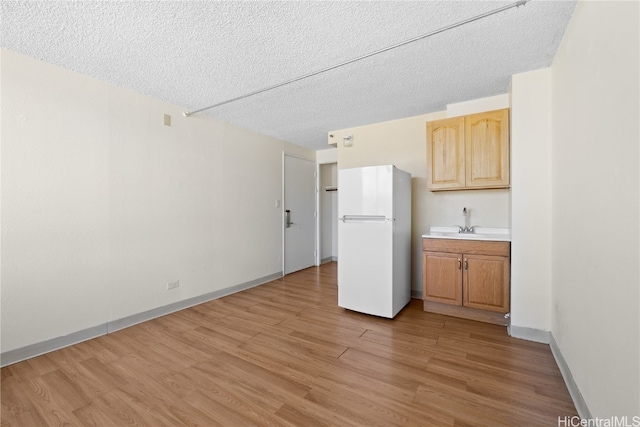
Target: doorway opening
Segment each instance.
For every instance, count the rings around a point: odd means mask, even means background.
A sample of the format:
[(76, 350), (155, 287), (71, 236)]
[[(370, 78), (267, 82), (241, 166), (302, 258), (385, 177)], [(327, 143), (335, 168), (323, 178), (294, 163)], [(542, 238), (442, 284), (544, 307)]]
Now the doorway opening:
[(338, 210), (338, 198), (337, 163), (319, 164), (319, 219), (318, 223), (319, 249), (318, 265), (333, 261), (337, 261), (338, 257), (338, 242), (337, 238), (338, 220), (337, 216)]

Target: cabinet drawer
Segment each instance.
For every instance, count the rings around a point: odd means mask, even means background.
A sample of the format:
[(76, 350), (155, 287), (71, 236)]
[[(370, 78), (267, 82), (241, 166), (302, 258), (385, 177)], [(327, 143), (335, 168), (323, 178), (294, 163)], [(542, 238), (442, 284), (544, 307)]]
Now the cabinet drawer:
[(456, 253), (475, 254), (505, 256), (510, 257), (510, 242), (502, 241), (461, 240), (457, 239), (437, 239), (423, 238), (422, 247), (423, 251), (442, 252)]

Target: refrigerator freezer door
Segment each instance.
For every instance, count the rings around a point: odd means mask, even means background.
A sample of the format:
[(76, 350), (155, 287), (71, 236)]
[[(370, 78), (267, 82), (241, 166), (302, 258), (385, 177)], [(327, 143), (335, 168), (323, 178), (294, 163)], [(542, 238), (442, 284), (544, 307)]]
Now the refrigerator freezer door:
[(393, 233), (394, 225), (393, 221), (382, 219), (375, 220), (370, 218), (365, 220), (351, 219), (344, 221), (339, 221), (338, 228), (339, 235), (338, 250), (341, 260), (338, 265), (338, 306), (360, 312), (390, 318), (394, 317), (393, 306), (393, 256)]
[(345, 215), (365, 215), (372, 216), (379, 215), (389, 218), (393, 218), (393, 166), (388, 165), (339, 170), (338, 182), (340, 189), (338, 195), (339, 200), (338, 209), (338, 215), (340, 219)]

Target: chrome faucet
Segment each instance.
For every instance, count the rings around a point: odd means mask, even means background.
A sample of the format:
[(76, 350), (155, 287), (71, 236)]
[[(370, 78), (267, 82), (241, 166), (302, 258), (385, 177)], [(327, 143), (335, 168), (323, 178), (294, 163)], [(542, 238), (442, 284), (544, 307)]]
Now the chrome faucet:
[(462, 227), (457, 225), (458, 229), (458, 233), (475, 233), (475, 229), (477, 226), (466, 227)]
[(477, 226), (468, 226), (469, 223), (468, 218), (468, 211), (466, 207), (464, 207), (463, 210), (463, 214), (465, 226), (464, 227), (457, 225), (459, 234), (460, 233), (474, 233)]
[(463, 209), (463, 214), (465, 226), (465, 229), (468, 229), (468, 220), (467, 209), (465, 206)]

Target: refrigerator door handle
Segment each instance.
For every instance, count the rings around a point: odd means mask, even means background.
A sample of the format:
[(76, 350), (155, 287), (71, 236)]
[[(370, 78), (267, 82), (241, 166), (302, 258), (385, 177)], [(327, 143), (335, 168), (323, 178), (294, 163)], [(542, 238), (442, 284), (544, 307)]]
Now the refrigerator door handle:
[(344, 215), (339, 219), (345, 223), (350, 221), (361, 222), (383, 222), (387, 220), (394, 220), (386, 218), (384, 215)]

